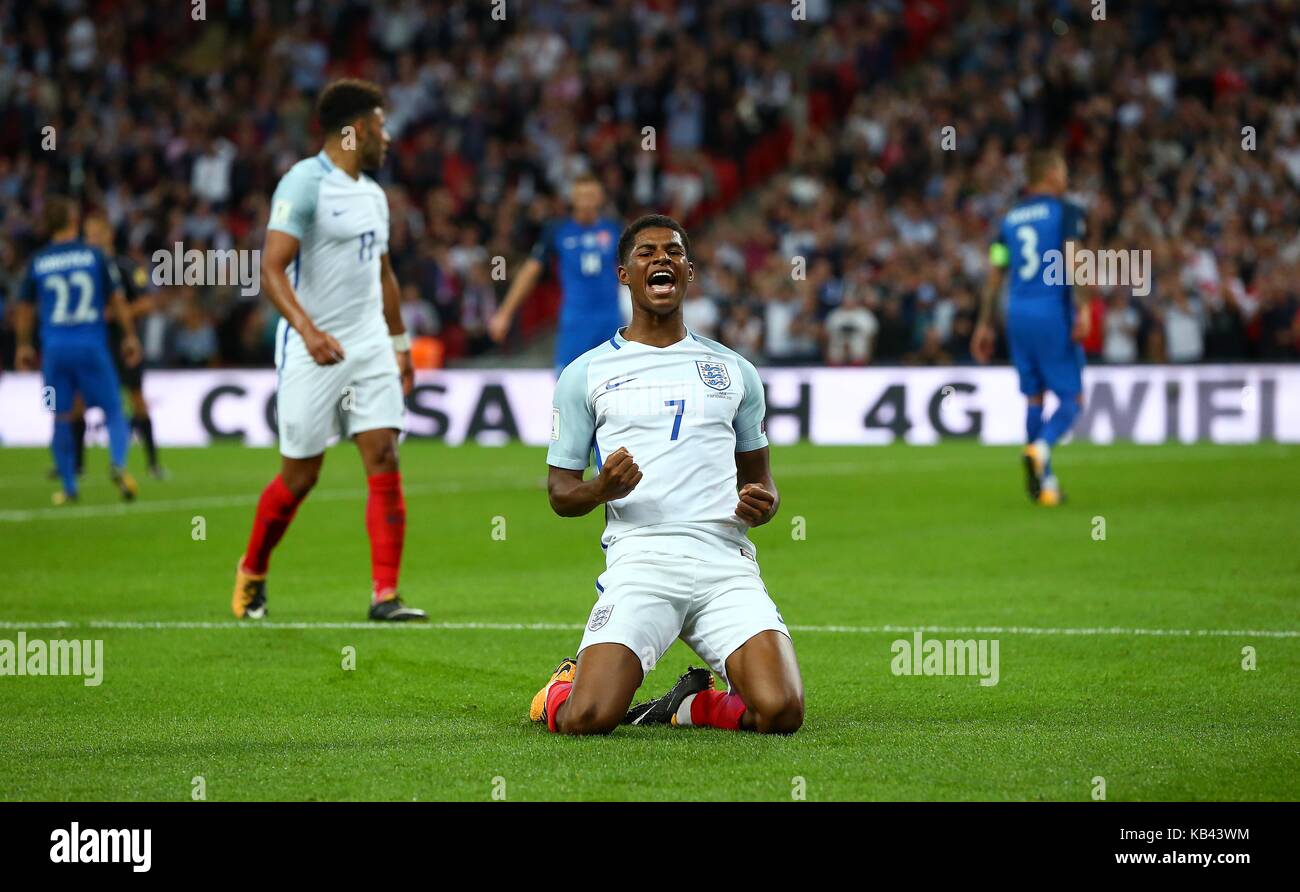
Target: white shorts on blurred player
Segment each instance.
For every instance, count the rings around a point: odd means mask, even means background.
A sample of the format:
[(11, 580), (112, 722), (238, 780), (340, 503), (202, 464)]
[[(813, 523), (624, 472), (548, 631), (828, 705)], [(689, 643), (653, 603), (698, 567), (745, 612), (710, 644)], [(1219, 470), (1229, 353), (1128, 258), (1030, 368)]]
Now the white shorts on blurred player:
[(375, 429), (404, 429), (405, 409), (400, 376), (393, 349), (387, 337), (362, 345), (344, 344), (345, 359), (333, 365), (318, 365), (308, 353), (301, 338), (282, 320), (277, 334), (276, 367), (278, 371), (277, 410), (281, 454), (289, 458), (307, 458), (321, 454), (336, 439)]

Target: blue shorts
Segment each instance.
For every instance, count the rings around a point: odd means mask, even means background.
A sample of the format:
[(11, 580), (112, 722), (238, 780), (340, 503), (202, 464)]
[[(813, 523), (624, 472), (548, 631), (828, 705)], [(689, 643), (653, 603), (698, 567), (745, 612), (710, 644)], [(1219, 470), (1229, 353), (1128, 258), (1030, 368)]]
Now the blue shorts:
[(1021, 393), (1031, 397), (1049, 390), (1061, 399), (1076, 396), (1082, 392), (1082, 371), (1085, 361), (1083, 347), (1072, 340), (1069, 322), (1063, 319), (1013, 315), (1008, 320), (1007, 330), (1011, 357), (1019, 375)]
[(72, 410), (75, 395), (80, 394), (88, 407), (99, 407), (109, 416), (121, 411), (119, 379), (112, 359), (106, 344), (74, 341), (65, 343), (47, 343), (43, 350), (43, 373), (45, 385), (53, 389), (55, 415), (64, 415)]
[(620, 316), (603, 319), (584, 320), (581, 326), (560, 326), (555, 346), (554, 362), (557, 377), (562, 370), (574, 360), (588, 351), (611, 339), (619, 328), (624, 324)]

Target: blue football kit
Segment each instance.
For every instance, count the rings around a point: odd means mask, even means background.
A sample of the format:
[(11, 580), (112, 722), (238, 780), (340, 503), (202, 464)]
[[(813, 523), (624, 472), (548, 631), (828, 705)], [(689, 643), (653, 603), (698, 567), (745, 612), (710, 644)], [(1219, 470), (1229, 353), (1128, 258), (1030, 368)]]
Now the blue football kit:
[[(1011, 357), (1019, 375), (1021, 392), (1031, 396), (1051, 391), (1063, 400), (1075, 398), (1081, 391), (1081, 374), (1084, 363), (1083, 348), (1071, 339), (1074, 309), (1071, 285), (1051, 280), (1047, 273), (1053, 251), (1064, 254), (1066, 242), (1083, 238), (1083, 215), (1081, 208), (1053, 196), (1031, 194), (1015, 205), (1002, 220), (992, 252), (993, 264), (1008, 268), (1009, 285), (1007, 327)], [(1063, 258), (1057, 257), (1054, 262), (1061, 265)]]
[(543, 231), (531, 254), (533, 258), (548, 268), (553, 260), (556, 264), (562, 293), (559, 323), (554, 359), (556, 375), (576, 358), (609, 339), (623, 323), (619, 300), (617, 244), (620, 233), (619, 223), (609, 219), (601, 219), (587, 227), (570, 218), (549, 224)]
[(37, 252), (30, 260), (18, 297), (35, 306), (38, 313), (44, 383), (56, 418), (52, 449), (65, 494), (76, 495), (75, 453), (69, 417), (76, 394), (80, 394), (88, 407), (100, 407), (105, 414), (109, 435), (112, 467), (121, 469), (125, 464), (130, 432), (121, 407), (119, 380), (109, 348), (105, 310), (112, 295), (122, 287), (117, 270), (101, 251), (79, 240), (54, 243)]
[[(1026, 459), (1032, 497), (1051, 496), (1053, 505), (1059, 502), (1059, 488), (1052, 473), (1051, 448), (1068, 433), (1080, 410), (1084, 348), (1073, 340), (1074, 302), (1066, 266), (1067, 243), (1084, 238), (1085, 222), (1082, 208), (1053, 195), (1029, 193), (1004, 216), (989, 256), (993, 264), (1008, 271), (1007, 334), (1011, 357), (1018, 373), (1020, 390), (1029, 399), (1026, 410)], [(1059, 406), (1046, 418), (1041, 396), (1049, 390), (1057, 396)]]

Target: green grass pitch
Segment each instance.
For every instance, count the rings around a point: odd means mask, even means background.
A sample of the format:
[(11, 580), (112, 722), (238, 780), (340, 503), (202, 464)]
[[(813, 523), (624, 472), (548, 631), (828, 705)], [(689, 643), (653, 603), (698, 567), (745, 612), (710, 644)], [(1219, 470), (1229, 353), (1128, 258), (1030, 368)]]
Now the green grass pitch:
[[(1059, 510), (1034, 509), (1024, 497), (1016, 451), (958, 443), (927, 448), (776, 447), (772, 466), (784, 500), (778, 519), (753, 533), (766, 583), (792, 627), (807, 687), (807, 724), (791, 738), (663, 728), (622, 729), (603, 739), (552, 737), (526, 720), (528, 701), (557, 661), (573, 651), (595, 594), (601, 517), (561, 520), (546, 506), (542, 449), (451, 447), (408, 441), (402, 454), (409, 514), (402, 592), (436, 620), (430, 627), (367, 627), (368, 559), (360, 462), (347, 444), (330, 450), (318, 490), (304, 506), (272, 562), (269, 623), (240, 627), (228, 614), (233, 567), (246, 539), (257, 494), (278, 465), (275, 452), (230, 446), (165, 452), (171, 481), (141, 480), (140, 502), (119, 507), (106, 479), (104, 450), (90, 449), (82, 505), (53, 510), (44, 450), (0, 449), (0, 546), (5, 562), (0, 638), (101, 638), (105, 677), (97, 688), (70, 677), (0, 677), (0, 799), (187, 800), (201, 775), (208, 799), (370, 800), (605, 799), (789, 799), (801, 784), (807, 799), (1087, 800), (1103, 776), (1108, 800), (1300, 799), (1300, 448), (1292, 446), (1066, 446), (1055, 461), (1071, 500)], [(938, 627), (929, 637), (998, 639), (1000, 682), (981, 687), (973, 677), (908, 677), (891, 673), (891, 643), (915, 626)], [(648, 677), (645, 691), (660, 693), (695, 659), (679, 642)], [(1256, 669), (1243, 669), (1245, 647), (1254, 647)], [(355, 648), (355, 670), (341, 668), (348, 646)]]

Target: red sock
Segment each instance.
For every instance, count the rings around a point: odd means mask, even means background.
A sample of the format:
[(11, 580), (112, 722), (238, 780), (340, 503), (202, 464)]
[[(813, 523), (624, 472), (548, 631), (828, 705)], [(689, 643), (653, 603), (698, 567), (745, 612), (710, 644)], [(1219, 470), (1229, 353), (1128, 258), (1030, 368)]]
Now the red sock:
[(690, 718), (692, 725), (739, 731), (741, 718), (746, 710), (744, 703), (738, 695), (719, 691), (706, 690), (696, 694), (690, 705)]
[(552, 732), (557, 732), (556, 717), (560, 706), (567, 701), (572, 689), (573, 682), (557, 682), (548, 689), (546, 700), (546, 712), (548, 729)]
[(401, 486), (400, 471), (373, 475), (368, 478), (369, 492), (366, 511), (366, 521), (371, 547), (373, 590), (373, 601), (381, 601), (396, 592), (405, 531), (406, 509)]
[(302, 499), (294, 496), (278, 474), (265, 488), (260, 497), (251, 534), (243, 560), (244, 569), (256, 575), (264, 575), (267, 571), (271, 554), (291, 522)]

